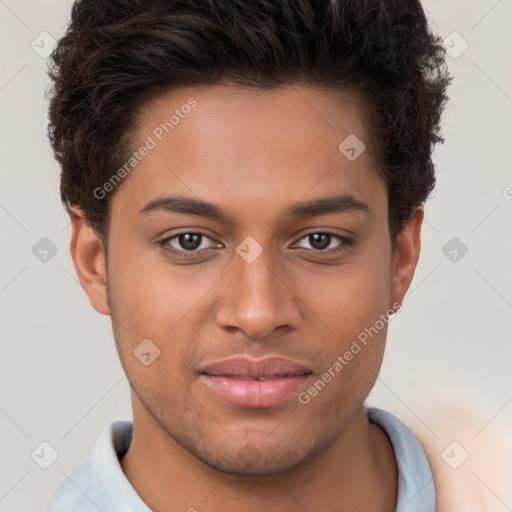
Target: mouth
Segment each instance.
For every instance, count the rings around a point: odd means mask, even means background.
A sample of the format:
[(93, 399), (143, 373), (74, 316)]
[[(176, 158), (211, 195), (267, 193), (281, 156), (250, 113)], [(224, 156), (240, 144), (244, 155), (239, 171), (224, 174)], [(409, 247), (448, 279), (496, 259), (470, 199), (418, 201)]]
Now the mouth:
[(288, 360), (276, 357), (257, 361), (246, 358), (239, 358), (223, 361), (206, 367), (201, 373), (201, 378), (210, 391), (223, 401), (242, 407), (257, 408), (271, 407), (281, 404), (297, 393), (312, 374), (311, 370), (304, 365)]
[(223, 377), (230, 378), (235, 380), (248, 381), (259, 381), (261, 382), (271, 380), (279, 379), (283, 378), (292, 377), (292, 375), (288, 375), (282, 374), (284, 375), (263, 376), (255, 377), (257, 376), (247, 376), (225, 375), (218, 375), (219, 377)]

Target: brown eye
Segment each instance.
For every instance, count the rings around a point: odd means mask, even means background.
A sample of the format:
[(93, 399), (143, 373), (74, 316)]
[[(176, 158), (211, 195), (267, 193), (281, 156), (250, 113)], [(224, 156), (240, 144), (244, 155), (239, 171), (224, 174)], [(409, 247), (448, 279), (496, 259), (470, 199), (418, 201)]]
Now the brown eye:
[(196, 253), (202, 250), (211, 248), (204, 242), (207, 240), (214, 241), (204, 233), (196, 232), (183, 232), (174, 235), (163, 240), (158, 244), (162, 246), (167, 250), (178, 253)]
[(201, 239), (202, 235), (195, 233), (187, 233), (178, 235), (177, 240), (181, 248), (188, 250), (194, 250), (198, 248), (201, 244)]
[(323, 233), (316, 233), (308, 235), (308, 241), (313, 248), (321, 250), (328, 248), (331, 242), (331, 235)]
[[(347, 238), (337, 234), (328, 232), (314, 232), (316, 233), (311, 233), (302, 238), (301, 241), (306, 241), (310, 246), (310, 250), (313, 250), (328, 253), (344, 250), (349, 245), (353, 244), (353, 241)], [(309, 249), (309, 248), (299, 245), (299, 247)]]

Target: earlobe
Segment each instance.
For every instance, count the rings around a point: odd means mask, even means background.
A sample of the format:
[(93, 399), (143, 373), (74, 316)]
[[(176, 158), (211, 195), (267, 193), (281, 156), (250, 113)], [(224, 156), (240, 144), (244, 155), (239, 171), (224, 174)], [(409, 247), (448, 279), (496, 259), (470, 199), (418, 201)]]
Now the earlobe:
[(70, 253), (80, 282), (88, 296), (90, 302), (94, 309), (100, 313), (106, 315), (110, 315), (110, 311), (107, 298), (107, 278), (103, 243), (92, 227), (87, 222), (85, 216), (82, 211), (75, 208), (70, 208), (70, 216), (72, 232), (70, 243)]
[(407, 221), (403, 229), (396, 237), (396, 250), (393, 259), (392, 288), (392, 301), (402, 303), (405, 295), (412, 281), (419, 257), (421, 245), (421, 227), (424, 216), (424, 211), (422, 207), (417, 207), (412, 214), (411, 219)]

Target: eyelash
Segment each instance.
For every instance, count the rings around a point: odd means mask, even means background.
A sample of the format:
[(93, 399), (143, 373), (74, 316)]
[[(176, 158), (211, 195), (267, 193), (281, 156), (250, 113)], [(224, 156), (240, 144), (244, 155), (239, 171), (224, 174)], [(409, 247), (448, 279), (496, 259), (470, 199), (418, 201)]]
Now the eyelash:
[[(307, 234), (300, 238), (299, 241), (312, 235), (317, 234), (327, 235), (338, 239), (341, 243), (339, 246), (333, 249), (326, 250), (318, 249), (300, 249), (310, 252), (315, 252), (323, 254), (330, 254), (342, 252), (346, 250), (347, 246), (354, 245), (354, 241), (339, 234), (327, 231), (315, 231)], [(202, 251), (207, 251), (212, 248), (197, 250), (185, 251), (187, 250), (177, 250), (166, 246), (170, 241), (186, 234), (197, 235), (211, 239), (206, 233), (190, 231), (185, 231), (183, 232), (177, 233), (158, 242), (158, 245), (163, 247), (166, 250), (181, 257), (187, 257), (198, 254)]]

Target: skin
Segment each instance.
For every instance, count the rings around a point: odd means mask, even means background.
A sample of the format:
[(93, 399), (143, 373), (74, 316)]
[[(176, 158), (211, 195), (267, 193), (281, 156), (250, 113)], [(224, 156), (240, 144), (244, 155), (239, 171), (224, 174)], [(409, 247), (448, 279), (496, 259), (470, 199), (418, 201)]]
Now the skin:
[[(113, 193), (106, 264), (103, 244), (78, 208), (72, 211), (71, 254), (82, 285), (96, 311), (111, 316), (117, 349), (132, 389), (134, 432), (132, 444), (120, 463), (129, 481), (152, 510), (244, 511), (396, 510), (398, 472), (392, 447), (383, 430), (368, 421), (363, 404), (375, 382), (383, 357), (387, 328), (383, 329), (305, 406), (294, 396), (274, 408), (241, 408), (222, 401), (205, 386), (198, 373), (205, 365), (236, 356), (281, 356), (309, 366), (314, 374), (303, 387), (305, 391), (348, 349), (355, 338), (397, 302), (401, 302), (412, 280), (420, 252), (421, 206), (397, 236), (394, 253), (388, 226), (387, 192), (372, 155), (367, 132), (367, 110), (357, 96), (346, 91), (326, 91), (304, 86), (288, 86), (269, 91), (219, 85), (174, 89), (148, 104), (141, 112), (134, 148), (192, 96), (199, 104), (157, 144)], [(226, 221), (167, 211), (139, 212), (150, 200), (172, 194), (205, 200), (227, 211)], [(368, 211), (347, 211), (297, 219), (286, 213), (294, 203), (346, 193), (367, 204)], [(368, 147), (355, 161), (349, 161), (337, 147), (352, 132)], [(147, 337), (160, 349), (160, 356), (145, 367), (133, 351)], [(175, 239), (159, 246), (159, 242), (175, 234), (205, 231), (193, 254)], [(235, 250), (250, 235), (263, 249), (259, 257), (249, 264)], [(323, 246), (306, 236), (321, 232), (334, 234)], [(346, 245), (336, 235), (349, 238), (355, 243)], [(327, 250), (340, 247), (343, 251), (326, 254)], [(169, 248), (186, 255), (179, 258)]]

